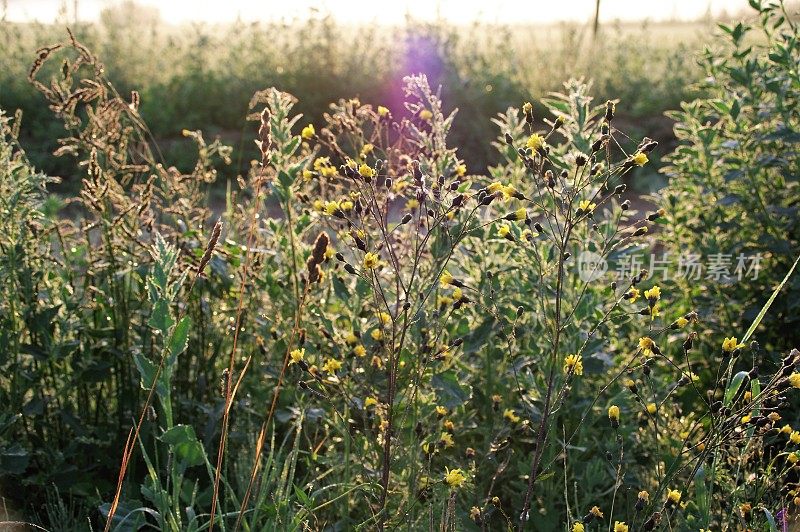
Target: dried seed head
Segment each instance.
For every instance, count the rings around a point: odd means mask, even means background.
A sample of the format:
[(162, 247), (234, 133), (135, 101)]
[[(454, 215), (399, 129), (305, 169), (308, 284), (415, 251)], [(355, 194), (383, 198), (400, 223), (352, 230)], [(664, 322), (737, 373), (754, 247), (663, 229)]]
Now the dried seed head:
[(314, 264), (321, 264), (324, 260), (326, 251), (329, 245), (329, 238), (326, 232), (322, 231), (317, 237), (315, 241), (310, 260), (313, 259)]
[(222, 222), (220, 217), (215, 224), (210, 238), (208, 242), (203, 255), (197, 268), (198, 275), (201, 274), (213, 255), (213, 252), (218, 242), (221, 232)]
[(260, 118), (260, 126), (258, 134), (259, 138), (256, 142), (260, 150), (263, 159), (266, 159), (272, 144), (271, 131), (270, 126), (271, 116), (267, 107), (262, 112)]

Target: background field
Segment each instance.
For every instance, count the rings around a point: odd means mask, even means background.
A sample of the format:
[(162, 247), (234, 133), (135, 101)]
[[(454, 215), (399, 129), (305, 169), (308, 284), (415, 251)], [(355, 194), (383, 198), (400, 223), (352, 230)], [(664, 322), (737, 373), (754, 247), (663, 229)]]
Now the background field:
[[(410, 73), (425, 73), (434, 87), (441, 85), (445, 109), (460, 109), (452, 135), (471, 171), (481, 172), (494, 162), (491, 148), (484, 140), (498, 135), (490, 119), (507, 108), (562, 89), (562, 83), (572, 77), (593, 80), (593, 94), (600, 102), (608, 98), (620, 99), (619, 116), (634, 137), (645, 130), (669, 149), (672, 138), (671, 124), (662, 114), (693, 94), (691, 87), (699, 72), (695, 57), (709, 34), (717, 30), (713, 20), (684, 23), (615, 23), (603, 25), (595, 38), (590, 24), (496, 26), (479, 23), (462, 27), (410, 20), (401, 27), (357, 27), (344, 25), (330, 16), (317, 15), (308, 20), (279, 23), (238, 23), (220, 26), (204, 24), (170, 25), (160, 20), (157, 12), (130, 3), (104, 12), (98, 25), (68, 21), (55, 25), (0, 23), (0, 107), (24, 110), (24, 137), (31, 159), (43, 170), (70, 178), (74, 171), (66, 160), (50, 157), (62, 128), (24, 77), (37, 47), (64, 38), (66, 25), (104, 60), (111, 79), (123, 94), (137, 88), (142, 96), (142, 114), (160, 144), (165, 158), (187, 169), (195, 157), (190, 143), (179, 136), (182, 128), (201, 129), (210, 137), (218, 135), (235, 148), (235, 167), (227, 170), (228, 177), (245, 170), (256, 155), (251, 139), (256, 126), (244, 122), (248, 102), (256, 90), (275, 85), (299, 98), (298, 110), (317, 125), (327, 104), (342, 98), (358, 97), (365, 103), (385, 105), (400, 113), (402, 77)], [(647, 190), (651, 182), (646, 180), (638, 185)]]

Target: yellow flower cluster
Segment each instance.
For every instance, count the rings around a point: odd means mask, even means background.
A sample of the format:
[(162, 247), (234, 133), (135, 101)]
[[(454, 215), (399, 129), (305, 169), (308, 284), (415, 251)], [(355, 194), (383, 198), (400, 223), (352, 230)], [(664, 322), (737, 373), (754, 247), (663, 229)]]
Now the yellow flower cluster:
[(612, 427), (616, 428), (619, 426), (620, 414), (620, 408), (616, 405), (611, 405), (608, 409), (608, 416), (611, 423)]
[(320, 176), (325, 177), (333, 177), (337, 175), (337, 171), (335, 167), (331, 164), (329, 157), (321, 157), (316, 159), (313, 164), (313, 168)]
[(640, 151), (638, 151), (631, 157), (631, 161), (637, 166), (641, 167), (648, 163), (649, 160), (646, 154)]

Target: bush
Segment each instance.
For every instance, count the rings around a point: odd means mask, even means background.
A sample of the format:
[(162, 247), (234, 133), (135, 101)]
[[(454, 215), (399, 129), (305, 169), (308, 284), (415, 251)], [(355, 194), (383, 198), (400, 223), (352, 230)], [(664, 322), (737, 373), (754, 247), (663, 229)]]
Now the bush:
[[(705, 96), (681, 105), (681, 110), (668, 113), (676, 122), (675, 133), (681, 144), (670, 157), (665, 173), (670, 176), (670, 185), (661, 192), (668, 212), (664, 229), (665, 250), (675, 257), (692, 253), (709, 262), (717, 257), (718, 271), (703, 272), (700, 276), (675, 280), (709, 325), (720, 334), (745, 329), (800, 253), (800, 219), (798, 215), (800, 156), (797, 148), (800, 141), (800, 79), (796, 68), (800, 52), (796, 21), (787, 15), (783, 5), (775, 2), (750, 2), (759, 11), (757, 24), (720, 25), (725, 37), (724, 48), (705, 51), (700, 60), (706, 76), (700, 87)], [(800, 278), (794, 277), (763, 323), (762, 340), (782, 350), (800, 344)], [(740, 270), (740, 257), (760, 257), (760, 271), (748, 272), (754, 261), (746, 260)]]

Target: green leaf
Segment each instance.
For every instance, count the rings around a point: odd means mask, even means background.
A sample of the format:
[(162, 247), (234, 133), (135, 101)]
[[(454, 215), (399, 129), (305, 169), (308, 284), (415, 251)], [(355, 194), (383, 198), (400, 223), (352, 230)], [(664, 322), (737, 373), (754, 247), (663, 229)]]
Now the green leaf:
[(296, 136), (284, 146), (282, 150), (283, 155), (290, 156), (294, 154), (297, 148), (301, 142), (301, 136)]
[(188, 335), (191, 324), (191, 320), (189, 316), (184, 316), (175, 328), (169, 341), (168, 352), (168, 365), (172, 365), (178, 355), (186, 349), (188, 341)]
[(293, 485), (294, 491), (299, 501), (302, 505), (307, 507), (311, 505), (312, 501), (304, 491), (296, 485)]
[(286, 171), (281, 170), (278, 174), (278, 179), (280, 183), (284, 190), (288, 190), (292, 185), (294, 181), (290, 175)]
[(787, 273), (785, 277), (773, 292), (770, 298), (762, 308), (755, 320), (750, 327), (741, 342), (745, 343), (749, 340), (753, 333), (760, 323), (779, 293), (792, 275), (797, 265), (800, 260), (800, 256), (798, 256), (794, 263)]
[(436, 392), (438, 403), (445, 406), (449, 409), (454, 409), (468, 401), (471, 396), (471, 387), (461, 385), (455, 372), (452, 370), (432, 376), (432, 384)]
[(176, 458), (187, 467), (192, 466), (201, 465), (205, 463), (205, 456), (203, 448), (199, 441), (197, 440), (195, 432), (192, 426), (179, 424), (166, 431), (160, 438), (163, 442), (169, 444)]
[(731, 404), (735, 396), (739, 390), (744, 380), (748, 376), (748, 372), (744, 371), (740, 371), (732, 378), (726, 389), (724, 399), (724, 404), (727, 406)]
[(730, 115), (734, 120), (738, 118), (741, 108), (738, 100), (734, 100), (730, 110)]
[(765, 514), (769, 527), (770, 532), (778, 532), (777, 526), (774, 517), (768, 509), (762, 507), (762, 509)]
[[(141, 377), (141, 385), (144, 390), (149, 390), (152, 385), (156, 373), (157, 367), (153, 362), (140, 353), (136, 353), (134, 356), (134, 361)], [(162, 398), (167, 391), (163, 383), (163, 379), (159, 377), (159, 381), (156, 384), (156, 391)]]
[(148, 321), (148, 325), (160, 331), (165, 338), (174, 323), (169, 311), (169, 304), (167, 300), (162, 298), (157, 300), (154, 304), (152, 313)]
[(332, 280), (333, 284), (334, 292), (337, 298), (341, 299), (343, 301), (349, 301), (350, 297), (350, 294), (348, 289), (341, 278), (338, 276), (332, 276)]

